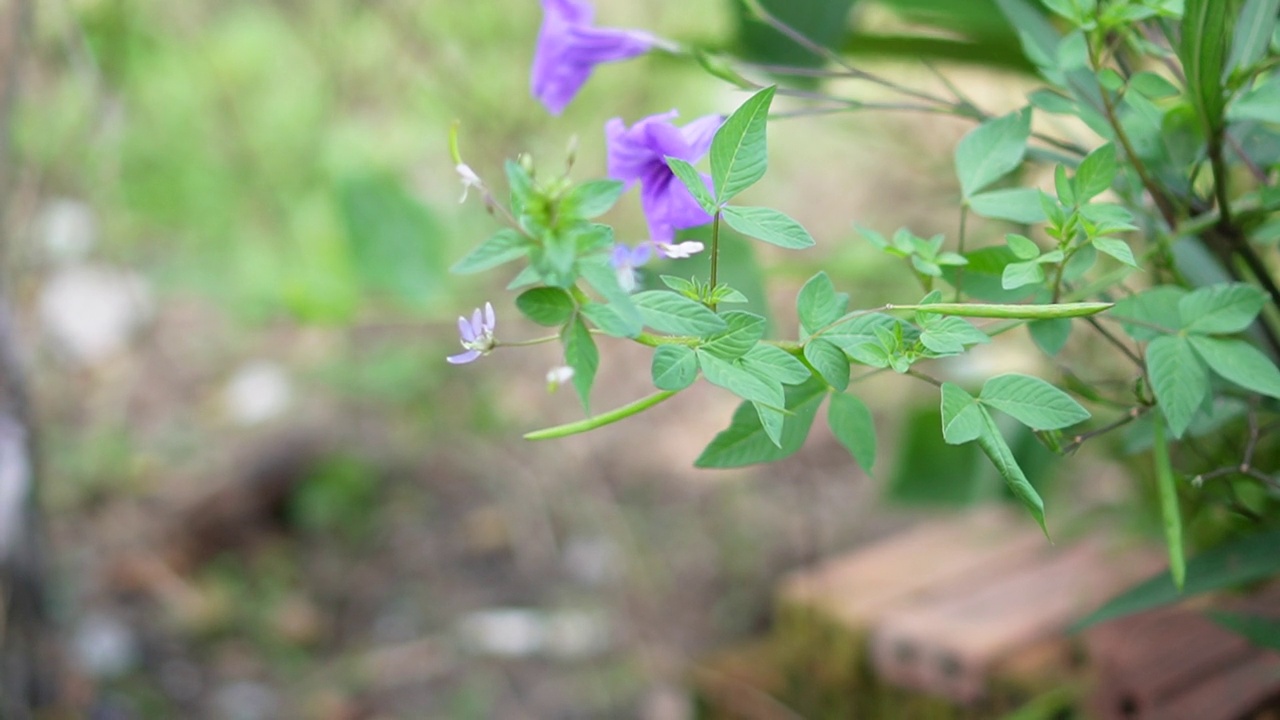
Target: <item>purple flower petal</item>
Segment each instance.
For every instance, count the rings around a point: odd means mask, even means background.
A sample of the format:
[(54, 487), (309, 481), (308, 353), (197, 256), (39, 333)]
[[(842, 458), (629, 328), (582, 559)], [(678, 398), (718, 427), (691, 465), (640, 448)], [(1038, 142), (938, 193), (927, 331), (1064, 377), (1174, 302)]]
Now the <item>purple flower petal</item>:
[(531, 75), (531, 93), (553, 114), (560, 114), (589, 78), (594, 66), (601, 63), (623, 60), (645, 53), (657, 43), (656, 38), (640, 31), (592, 27), (592, 7), (584, 0), (543, 0), (544, 18), (539, 33)]
[(484, 324), (483, 329), (488, 334), (492, 334), (496, 328), (496, 318), (494, 310), (490, 302), (486, 302), (484, 309)]
[(715, 133), (724, 122), (723, 116), (717, 115), (708, 115), (693, 121), (683, 127), (681, 132), (686, 142), (696, 157), (701, 157), (709, 151)]
[(484, 333), (484, 327), (481, 309), (475, 309), (471, 318), (471, 327), (474, 335), (478, 337), (482, 336)]
[(472, 349), (463, 353), (455, 355), (449, 356), (445, 359), (451, 364), (464, 364), (472, 362), (480, 357), (482, 353), (478, 350)]
[(458, 323), (459, 335), (463, 342), (473, 342), (476, 340), (477, 336), (470, 323), (465, 317), (459, 317)]

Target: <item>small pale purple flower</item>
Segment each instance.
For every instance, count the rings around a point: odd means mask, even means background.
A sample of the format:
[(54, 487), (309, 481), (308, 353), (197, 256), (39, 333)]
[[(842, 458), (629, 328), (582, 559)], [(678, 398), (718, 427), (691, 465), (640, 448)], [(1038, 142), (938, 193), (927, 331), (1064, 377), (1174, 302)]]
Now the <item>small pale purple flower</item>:
[(462, 353), (447, 357), (447, 361), (452, 364), (462, 364), (469, 363), (490, 352), (495, 345), (494, 331), (496, 326), (496, 318), (491, 303), (486, 302), (483, 312), (479, 309), (475, 309), (471, 318), (459, 317), (458, 324), (461, 345), (466, 350)]
[(593, 27), (594, 11), (588, 0), (542, 0), (544, 15), (538, 38), (531, 76), (531, 92), (553, 115), (559, 115), (586, 82), (597, 64), (627, 59), (643, 54), (655, 46), (665, 44), (651, 35), (642, 31)]
[(455, 170), (459, 176), (463, 187), (463, 191), (459, 203), (465, 202), (468, 196), (469, 190), (474, 187), (483, 192), (484, 190), (484, 184), (477, 174), (465, 163), (459, 163), (455, 166)]
[(644, 265), (650, 259), (651, 251), (649, 244), (640, 244), (633, 248), (624, 244), (616, 244), (612, 255), (611, 262), (616, 271), (619, 284), (626, 292), (634, 292), (638, 282), (636, 268)]
[[(608, 150), (608, 175), (629, 184), (639, 182), (642, 208), (648, 222), (652, 239), (657, 244), (670, 244), (677, 230), (703, 225), (713, 219), (701, 207), (688, 190), (667, 165), (666, 158), (671, 156), (694, 164), (709, 150), (713, 137), (724, 119), (717, 115), (706, 116), (679, 128), (670, 122), (678, 113), (674, 111), (648, 117), (627, 128), (620, 118), (610, 119), (605, 127)], [(704, 173), (702, 179), (711, 188), (711, 178)]]

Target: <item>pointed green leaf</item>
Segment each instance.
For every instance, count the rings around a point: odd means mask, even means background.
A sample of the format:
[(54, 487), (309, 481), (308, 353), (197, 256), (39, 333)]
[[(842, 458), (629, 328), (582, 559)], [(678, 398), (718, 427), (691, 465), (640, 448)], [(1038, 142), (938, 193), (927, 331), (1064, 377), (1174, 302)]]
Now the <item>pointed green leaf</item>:
[(1017, 258), (1021, 260), (1030, 260), (1039, 257), (1041, 253), (1040, 247), (1032, 240), (1022, 235), (1010, 233), (1005, 236), (1007, 245)]
[(978, 193), (968, 198), (967, 204), (974, 213), (985, 218), (1006, 220), (1012, 222), (1026, 224), (1034, 224), (1044, 222), (1046, 217), (1040, 202), (1039, 191), (1032, 188), (1005, 188)]
[(557, 327), (568, 321), (575, 309), (574, 302), (567, 292), (559, 288), (539, 287), (525, 291), (516, 298), (516, 305), (520, 312), (537, 324), (549, 327)]
[(614, 337), (635, 337), (641, 329), (641, 324), (628, 322), (621, 317), (614, 306), (591, 302), (587, 302), (580, 309), (582, 316), (593, 324), (603, 332)]
[(1177, 286), (1165, 285), (1155, 287), (1120, 300), (1110, 312), (1110, 316), (1118, 320), (1132, 319), (1140, 323), (1121, 323), (1126, 333), (1135, 340), (1148, 341), (1159, 337), (1165, 333), (1175, 333), (1183, 327), (1183, 319), (1179, 309), (1180, 300), (1187, 294), (1185, 290)]
[(850, 453), (854, 459), (863, 470), (870, 473), (876, 459), (876, 440), (874, 420), (870, 411), (858, 397), (841, 392), (832, 394), (827, 409), (828, 425), (837, 439)]
[(1040, 349), (1050, 356), (1056, 356), (1065, 345), (1069, 337), (1072, 326), (1071, 321), (1067, 319), (1037, 320), (1028, 324), (1028, 329), (1033, 340)]
[(1188, 338), (1190, 343), (1202, 360), (1219, 376), (1246, 389), (1275, 398), (1280, 399), (1280, 371), (1266, 355), (1245, 340), (1216, 338), (1193, 335)]
[(790, 414), (785, 416), (781, 437), (781, 445), (777, 446), (768, 438), (759, 418), (759, 413), (751, 403), (742, 403), (735, 412), (730, 426), (715, 437), (694, 463), (699, 468), (730, 468), (775, 461), (790, 456), (800, 449), (808, 435), (818, 408), (826, 395), (824, 383), (814, 380), (801, 385), (787, 387), (786, 392), (786, 407)]
[(599, 364), (599, 354), (590, 332), (581, 318), (576, 318), (564, 328), (561, 334), (564, 350), (566, 364), (574, 370), (572, 381), (586, 412), (590, 413), (589, 396)]
[(1112, 257), (1129, 266), (1137, 268), (1139, 266), (1134, 257), (1131, 249), (1126, 242), (1118, 238), (1104, 237), (1097, 237), (1092, 242), (1092, 246), (1097, 250)]
[(877, 343), (876, 329), (889, 330), (899, 325), (900, 321), (893, 317), (882, 313), (873, 313), (847, 319), (831, 326), (821, 333), (820, 337), (832, 343), (847, 353), (853, 352), (858, 348), (869, 343)]
[(761, 403), (776, 408), (784, 407), (784, 392), (782, 384), (775, 379), (765, 378), (744, 368), (739, 361), (726, 360), (698, 351), (698, 363), (706, 379), (713, 384), (726, 389), (745, 400)]
[(1280, 652), (1280, 620), (1272, 617), (1216, 610), (1212, 610), (1207, 613), (1213, 621), (1247, 639), (1253, 647), (1269, 650), (1273, 652)]
[(963, 319), (956, 317), (940, 317), (934, 316), (924, 322), (924, 329), (920, 336), (920, 341), (928, 350), (941, 355), (957, 354), (964, 351), (967, 345), (990, 343), (990, 337)]
[(743, 356), (763, 337), (766, 323), (763, 317), (748, 312), (735, 310), (726, 312), (722, 315), (718, 316), (724, 324), (724, 329), (710, 336), (700, 347), (700, 351), (725, 360), (731, 360)]
[(820, 338), (809, 340), (804, 347), (804, 355), (806, 359), (820, 375), (825, 382), (838, 392), (842, 392), (848, 387), (850, 379), (850, 364), (848, 358), (842, 350), (827, 340)]
[(984, 408), (979, 407), (981, 431), (978, 437), (979, 445), (1000, 473), (1013, 494), (1032, 515), (1047, 537), (1048, 533), (1045, 518), (1043, 502), (1038, 493), (1026, 477), (991, 416)]
[(662, 345), (656, 349), (652, 362), (651, 373), (654, 384), (658, 389), (677, 391), (690, 386), (696, 378), (698, 366), (697, 356), (692, 349), (681, 345)]
[(590, 219), (603, 214), (612, 208), (625, 189), (625, 184), (615, 180), (595, 180), (580, 184), (568, 192), (561, 201), (559, 209), (562, 216)]
[(1090, 413), (1064, 391), (1039, 378), (1015, 373), (1009, 373), (990, 378), (984, 385), (979, 397), (980, 402), (1004, 412), (1034, 430), (1051, 430), (1071, 426), (1089, 418)]
[(1245, 329), (1252, 323), (1266, 302), (1266, 294), (1258, 287), (1242, 283), (1226, 283), (1200, 288), (1181, 298), (1178, 307), (1182, 317), (1187, 319), (1186, 330), (1195, 333), (1234, 333)]
[(470, 274), (480, 272), (526, 256), (529, 247), (524, 237), (511, 228), (504, 228), (486, 240), (452, 266), (449, 271), (456, 274)]
[(799, 317), (802, 333), (806, 336), (839, 319), (847, 311), (848, 295), (841, 293), (837, 293), (832, 282), (825, 272), (819, 272), (808, 280), (797, 295), (797, 312)]
[(787, 415), (781, 410), (759, 402), (752, 402), (766, 436), (775, 447), (782, 449), (782, 435)]
[(1031, 109), (1027, 107), (1013, 113), (986, 122), (966, 135), (957, 146), (955, 153), (956, 169), (964, 198), (969, 198), (1020, 165), (1026, 152), (1027, 141), (1030, 135)]
[(1178, 87), (1162, 76), (1151, 71), (1143, 71), (1132, 76), (1129, 81), (1129, 87), (1133, 90), (1150, 99), (1160, 99), (1177, 96), (1181, 92)]
[[(612, 266), (607, 256), (597, 256), (580, 260), (578, 264), (578, 272), (587, 283), (607, 301), (609, 308), (619, 321), (615, 329), (626, 332), (621, 336), (633, 337), (639, 334), (643, 326), (643, 319), (630, 294), (619, 283), (616, 270)], [(604, 330), (606, 326), (595, 318), (590, 318)]]
[(797, 221), (778, 211), (764, 207), (750, 207), (726, 206), (721, 211), (723, 219), (735, 230), (743, 234), (786, 249), (802, 249), (813, 246), (815, 242), (811, 235)]
[(666, 162), (676, 176), (690, 192), (699, 205), (707, 214), (712, 215), (716, 212), (716, 201), (708, 189), (701, 174), (689, 162), (673, 157), (666, 157)]
[(1272, 577), (1280, 572), (1280, 531), (1270, 530), (1230, 541), (1200, 554), (1187, 563), (1186, 584), (1181, 591), (1175, 586), (1169, 573), (1162, 570), (1146, 581), (1128, 590), (1076, 624), (1072, 629), (1077, 631), (1098, 623), (1139, 612), (1176, 603), (1197, 594), (1231, 588)]
[(1223, 85), (1221, 79), (1224, 71), (1229, 33), (1227, 18), (1227, 3), (1223, 0), (1186, 0), (1181, 26), (1181, 41), (1177, 51), (1183, 65), (1188, 91), (1203, 126), (1211, 135), (1221, 128), (1224, 103)]
[(756, 182), (764, 175), (767, 165), (766, 128), (768, 111), (774, 95), (775, 88), (768, 87), (756, 93), (731, 114), (715, 135), (709, 152), (713, 182), (719, 203), (726, 203), (743, 190)]
[(1034, 261), (1013, 262), (1005, 266), (1001, 279), (1001, 287), (1007, 290), (1020, 288), (1029, 285), (1037, 285), (1043, 283), (1045, 279), (1045, 273), (1041, 263)]
[(784, 384), (791, 385), (803, 383), (811, 377), (810, 371), (800, 360), (776, 346), (758, 342), (741, 358), (744, 368), (764, 377), (771, 377)]
[(1231, 52), (1226, 65), (1227, 74), (1234, 70), (1248, 68), (1258, 62), (1266, 53), (1276, 26), (1278, 13), (1280, 13), (1280, 0), (1246, 0), (1236, 22), (1231, 47)]
[(1112, 144), (1107, 143), (1090, 152), (1078, 167), (1074, 179), (1076, 202), (1083, 204), (1110, 188), (1118, 170), (1115, 148)]
[(638, 308), (644, 324), (660, 332), (682, 335), (702, 336), (724, 330), (727, 326), (722, 318), (703, 305), (679, 294), (662, 290), (653, 290), (638, 293), (632, 296), (632, 300)]
[(943, 435), (946, 442), (953, 445), (963, 444), (978, 438), (982, 431), (982, 409), (978, 401), (957, 385), (947, 382), (941, 387), (941, 411)]
[(1159, 336), (1148, 344), (1146, 354), (1146, 360), (1152, 388), (1176, 439), (1181, 437), (1210, 390), (1206, 370), (1185, 336)]

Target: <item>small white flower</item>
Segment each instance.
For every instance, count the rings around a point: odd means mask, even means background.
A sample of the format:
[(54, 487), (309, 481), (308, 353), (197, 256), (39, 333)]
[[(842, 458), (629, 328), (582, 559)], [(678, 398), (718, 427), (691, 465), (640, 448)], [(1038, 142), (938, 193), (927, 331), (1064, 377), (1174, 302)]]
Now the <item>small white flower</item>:
[(656, 243), (659, 253), (668, 258), (675, 259), (680, 259), (687, 258), (702, 251), (705, 247), (703, 243), (695, 241), (687, 241), (676, 244), (668, 243)]
[(574, 375), (574, 368), (567, 366), (559, 366), (551, 369), (546, 376), (549, 391), (554, 391), (560, 386), (570, 381)]
[(483, 191), (484, 185), (478, 175), (465, 163), (460, 163), (455, 166), (455, 170), (460, 177), (463, 187), (463, 191), (459, 203), (466, 202), (470, 188), (474, 187)]

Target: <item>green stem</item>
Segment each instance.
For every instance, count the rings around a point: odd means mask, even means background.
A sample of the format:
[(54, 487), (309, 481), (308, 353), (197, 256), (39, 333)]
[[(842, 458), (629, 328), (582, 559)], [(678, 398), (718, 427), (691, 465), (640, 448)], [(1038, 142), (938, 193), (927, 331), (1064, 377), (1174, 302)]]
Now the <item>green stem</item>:
[(539, 440), (560, 438), (589, 431), (622, 420), (651, 408), (675, 395), (677, 391), (660, 391), (626, 405), (590, 418), (566, 424), (531, 432), (524, 435), (525, 440)]
[[(958, 236), (958, 253), (963, 255), (965, 251), (966, 231), (968, 208), (968, 204), (962, 204), (960, 214)], [(962, 298), (962, 291), (964, 272), (964, 266), (959, 266), (956, 270), (956, 278), (954, 302), (960, 302)]]
[(1185, 578), (1185, 560), (1182, 541), (1182, 527), (1175, 479), (1171, 467), (1171, 461), (1165, 435), (1165, 420), (1162, 414), (1154, 418), (1152, 425), (1155, 471), (1164, 528), (1170, 563), (1170, 572), (1175, 585), (1181, 592)]

